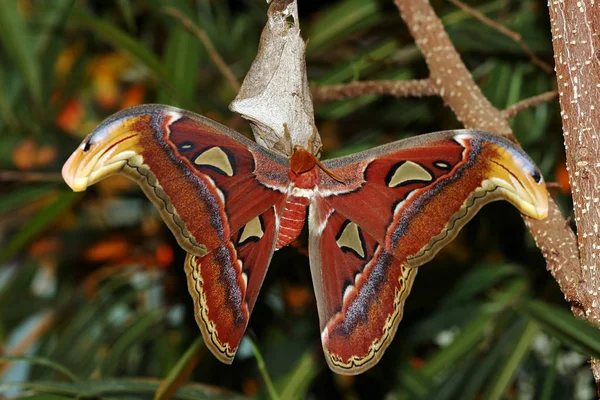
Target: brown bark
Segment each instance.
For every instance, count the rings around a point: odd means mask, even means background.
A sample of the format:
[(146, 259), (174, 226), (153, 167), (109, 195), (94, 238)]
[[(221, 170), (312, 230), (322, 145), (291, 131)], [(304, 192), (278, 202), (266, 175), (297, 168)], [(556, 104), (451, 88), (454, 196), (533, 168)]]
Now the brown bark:
[[(476, 84), (447, 35), (440, 20), (427, 0), (394, 0), (411, 33), (424, 56), (430, 71), (430, 77), (447, 105), (453, 110), (459, 120), (467, 127), (492, 131), (509, 137), (515, 141), (508, 120), (508, 115), (493, 107)], [(548, 217), (543, 222), (524, 217), (525, 222), (546, 259), (547, 265), (576, 316), (596, 320), (596, 310), (599, 305), (597, 299), (597, 286), (592, 286), (584, 281), (591, 280), (595, 283), (597, 278), (595, 264), (582, 258), (586, 270), (582, 271), (578, 254), (577, 239), (555, 204), (550, 198)], [(597, 175), (591, 175), (591, 169), (600, 167), (597, 151), (589, 142), (584, 148), (583, 164), (577, 171), (586, 176), (588, 185), (597, 186)], [(594, 201), (598, 199), (598, 195), (591, 195), (592, 191), (583, 192), (581, 186), (574, 186), (574, 192), (578, 190), (578, 203), (583, 207), (580, 212), (587, 207), (593, 208)], [(594, 103), (589, 103), (585, 110), (586, 122), (586, 136), (592, 138), (595, 133), (590, 124), (590, 106)], [(594, 230), (596, 225), (584, 231), (589, 242), (597, 240), (600, 236)], [(579, 97), (596, 86), (589, 81), (592, 76), (588, 74), (585, 88), (579, 87)], [(600, 23), (600, 15), (596, 14), (595, 23), (590, 12), (586, 32), (590, 35), (590, 26)], [(587, 60), (581, 60), (579, 64), (566, 62), (559, 58), (557, 64), (564, 63), (566, 69), (574, 65), (581, 71), (581, 64)], [(588, 249), (600, 249), (600, 243), (593, 242)], [(592, 37), (587, 37), (588, 48), (593, 48)], [(565, 94), (561, 94), (561, 105), (565, 102)], [(597, 48), (598, 35), (593, 40)], [(576, 144), (570, 148), (583, 148)], [(550, 2), (552, 8), (559, 7)], [(566, 102), (578, 100), (570, 98)], [(562, 78), (559, 72), (559, 84)], [(599, 75), (595, 75), (597, 83)], [(600, 98), (597, 93), (595, 99)], [(600, 125), (596, 120), (596, 127)], [(592, 68), (586, 65), (587, 70)]]
[[(600, 274), (597, 256), (600, 256), (600, 148), (598, 144), (600, 132), (600, 63), (600, 5), (592, 1), (549, 1), (549, 6), (555, 61), (567, 162), (572, 189), (581, 274), (579, 282), (584, 317), (596, 326), (600, 326)], [(600, 365), (598, 360), (592, 360), (592, 368), (596, 382), (600, 384)]]
[(365, 81), (343, 84), (312, 87), (312, 95), (314, 101), (328, 101), (360, 96), (368, 94), (390, 95), (397, 97), (404, 97), (411, 96), (415, 97), (432, 96), (439, 94), (430, 79), (423, 79), (421, 80), (397, 81)]

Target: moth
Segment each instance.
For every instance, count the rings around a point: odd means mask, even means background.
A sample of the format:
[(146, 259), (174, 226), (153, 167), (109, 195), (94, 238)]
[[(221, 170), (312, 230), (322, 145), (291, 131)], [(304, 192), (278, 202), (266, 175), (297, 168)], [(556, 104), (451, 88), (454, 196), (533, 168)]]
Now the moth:
[(220, 361), (231, 364), (243, 336), (273, 253), (292, 242), (301, 233), (308, 210), (309, 258), (320, 323), (323, 350), (330, 369), (341, 374), (359, 374), (377, 363), (390, 343), (402, 318), (404, 304), (420, 266), (446, 245), (486, 202), (502, 199), (510, 201), (522, 213), (539, 220), (547, 216), (548, 198), (543, 178), (532, 160), (515, 144), (495, 134), (473, 130), (456, 130), (420, 135), (347, 156), (322, 161), (297, 145), (289, 157), (276, 153), (211, 120), (188, 111), (164, 105), (142, 105), (116, 113), (93, 130), (63, 166), (62, 174), (67, 184), (77, 192), (111, 175), (121, 173), (137, 182), (155, 205), (182, 248), (188, 253), (185, 264), (189, 292), (193, 298), (195, 317), (208, 348)]

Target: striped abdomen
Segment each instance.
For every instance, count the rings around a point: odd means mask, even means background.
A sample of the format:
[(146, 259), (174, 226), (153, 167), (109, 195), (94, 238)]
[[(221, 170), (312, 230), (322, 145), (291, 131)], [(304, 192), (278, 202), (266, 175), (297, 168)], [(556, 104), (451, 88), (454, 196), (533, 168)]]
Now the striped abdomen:
[(304, 224), (306, 213), (306, 209), (310, 202), (311, 201), (309, 197), (289, 196), (286, 201), (284, 210), (280, 219), (280, 224), (276, 247), (278, 249), (289, 244), (299, 236)]

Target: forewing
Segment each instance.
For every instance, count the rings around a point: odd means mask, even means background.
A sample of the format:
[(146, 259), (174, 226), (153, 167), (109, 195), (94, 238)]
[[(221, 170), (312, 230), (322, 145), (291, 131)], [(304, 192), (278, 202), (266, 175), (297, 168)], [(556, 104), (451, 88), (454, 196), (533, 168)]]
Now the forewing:
[(125, 110), (108, 119), (92, 132), (62, 169), (65, 180), (76, 190), (82, 190), (91, 184), (115, 173), (123, 173), (137, 181), (147, 195), (155, 204), (182, 247), (189, 253), (201, 256), (227, 242), (228, 238), (248, 222), (284, 198), (288, 183), (288, 163), (286, 159), (257, 145), (244, 137), (213, 121), (195, 114), (169, 106), (147, 105)]
[(491, 133), (468, 130), (457, 130), (424, 135), (342, 158), (326, 161), (324, 166), (346, 182), (339, 183), (324, 175), (319, 192), (327, 204), (366, 231), (390, 253), (407, 265), (415, 267), (430, 260), (440, 248), (454, 238), (464, 224), (470, 220), (482, 205), (493, 200), (504, 199), (514, 204), (521, 212), (535, 218), (544, 218), (547, 213), (547, 191), (538, 169), (524, 152), (509, 141)]
[(63, 167), (64, 180), (75, 190), (82, 190), (102, 179), (116, 173), (123, 173), (137, 181), (158, 209), (180, 244), (188, 253), (185, 266), (189, 290), (194, 300), (195, 316), (208, 347), (222, 362), (231, 363), (245, 330), (273, 252), (278, 231), (278, 215), (287, 195), (289, 169), (287, 160), (211, 120), (186, 111), (167, 106), (152, 105), (132, 108), (116, 114), (97, 127)]

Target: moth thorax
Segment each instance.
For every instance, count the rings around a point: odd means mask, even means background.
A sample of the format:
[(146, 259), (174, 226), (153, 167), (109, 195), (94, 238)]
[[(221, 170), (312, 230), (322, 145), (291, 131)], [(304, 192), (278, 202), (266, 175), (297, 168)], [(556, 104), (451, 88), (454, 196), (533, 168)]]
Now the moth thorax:
[(307, 151), (303, 149), (295, 149), (294, 153), (290, 159), (290, 173), (292, 176), (292, 180), (296, 180), (294, 178), (310, 171), (316, 166), (317, 160), (314, 155)]
[(284, 210), (280, 219), (280, 227), (277, 239), (276, 248), (278, 249), (289, 244), (297, 238), (301, 232), (304, 224), (306, 213), (306, 209), (312, 198), (303, 196), (292, 196), (287, 197)]

